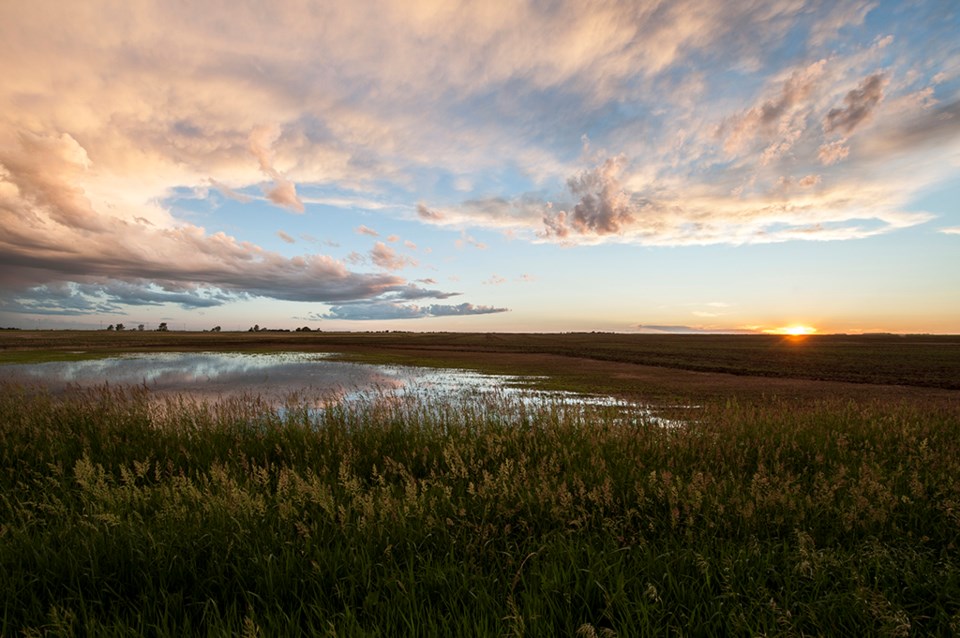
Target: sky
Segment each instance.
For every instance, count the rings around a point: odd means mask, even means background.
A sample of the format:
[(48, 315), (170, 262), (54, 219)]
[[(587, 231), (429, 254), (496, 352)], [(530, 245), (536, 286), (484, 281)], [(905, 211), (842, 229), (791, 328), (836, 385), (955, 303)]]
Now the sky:
[(189, 330), (308, 327), (319, 330), (718, 332), (960, 332), (960, 4), (954, 0), (832, 0), (432, 1), (122, 2), (0, 2), (0, 327), (97, 329), (116, 324)]

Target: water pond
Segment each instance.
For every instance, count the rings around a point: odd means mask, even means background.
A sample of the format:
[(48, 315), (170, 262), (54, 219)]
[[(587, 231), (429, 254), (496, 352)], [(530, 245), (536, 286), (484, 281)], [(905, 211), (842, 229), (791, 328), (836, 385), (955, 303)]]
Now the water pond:
[(508, 402), (533, 407), (538, 405), (565, 406), (612, 406), (642, 412), (646, 418), (668, 426), (674, 423), (655, 417), (645, 408), (607, 396), (588, 396), (566, 392), (538, 390), (531, 386), (535, 379), (520, 376), (483, 374), (468, 370), (357, 363), (333, 360), (329, 353), (278, 353), (167, 352), (163, 353), (134, 353), (99, 359), (0, 365), (0, 382), (11, 382), (31, 386), (43, 386), (56, 393), (72, 388), (106, 385), (142, 385), (158, 396), (180, 395), (210, 401), (244, 395), (258, 396), (272, 403), (281, 411), (292, 399), (313, 409), (321, 409), (335, 402), (375, 398), (400, 398), (423, 397), (442, 402), (474, 401), (493, 395), (507, 398)]
[(534, 394), (546, 397), (574, 397), (587, 403), (606, 404), (616, 402), (612, 397), (586, 397), (569, 393), (534, 391), (530, 388), (533, 379), (517, 376), (487, 375), (467, 370), (356, 363), (332, 360), (327, 353), (278, 353), (166, 352), (162, 353), (136, 353), (89, 360), (0, 365), (0, 380), (28, 385), (42, 385), (57, 393), (72, 387), (91, 387), (105, 384), (145, 386), (156, 394), (178, 394), (210, 399), (248, 394), (277, 399), (294, 394), (322, 397), (324, 401), (347, 399), (362, 395), (389, 395), (427, 393), (440, 399), (485, 393)]

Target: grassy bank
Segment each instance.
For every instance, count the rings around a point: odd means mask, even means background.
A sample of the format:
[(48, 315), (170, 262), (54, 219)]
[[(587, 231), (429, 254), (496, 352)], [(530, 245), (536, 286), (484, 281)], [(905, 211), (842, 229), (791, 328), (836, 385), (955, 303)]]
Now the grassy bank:
[(293, 406), (281, 417), (254, 398), (201, 406), (173, 399), (158, 405), (142, 390), (103, 389), (56, 398), (0, 390), (0, 634), (184, 635), (500, 635), (555, 636), (693, 634), (947, 635), (960, 629), (960, 418), (956, 407), (880, 402), (711, 403), (685, 428), (664, 429), (604, 408), (527, 408), (504, 397), (467, 400), (464, 404), (371, 402), (332, 408), (319, 417)]

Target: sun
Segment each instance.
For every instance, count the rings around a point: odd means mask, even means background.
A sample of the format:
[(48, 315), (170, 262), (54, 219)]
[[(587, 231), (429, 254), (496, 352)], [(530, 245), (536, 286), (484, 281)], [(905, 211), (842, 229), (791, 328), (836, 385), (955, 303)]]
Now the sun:
[(765, 331), (770, 334), (774, 334), (798, 337), (811, 335), (817, 333), (817, 329), (811, 326), (796, 324), (794, 325), (780, 327)]

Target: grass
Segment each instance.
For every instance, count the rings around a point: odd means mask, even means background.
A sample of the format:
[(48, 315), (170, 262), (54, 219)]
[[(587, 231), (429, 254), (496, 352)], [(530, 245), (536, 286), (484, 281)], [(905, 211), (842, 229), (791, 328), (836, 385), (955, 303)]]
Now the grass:
[(55, 396), (7, 387), (0, 389), (0, 634), (448, 636), (453, 635), (571, 636), (710, 635), (950, 635), (960, 631), (960, 416), (956, 403), (869, 401), (711, 401), (687, 427), (665, 429), (609, 407), (525, 406), (506, 396), (466, 397), (461, 404), (423, 398), (336, 405), (319, 415), (292, 404), (281, 415), (253, 396), (209, 404), (152, 397), (144, 389), (104, 388)]
[[(660, 335), (612, 334), (350, 333), (308, 332), (229, 333), (62, 331), (0, 331), (0, 363), (27, 351), (63, 352), (80, 349), (94, 351), (211, 350), (250, 351), (259, 349), (355, 353), (376, 359), (464, 367), (483, 361), (491, 367), (511, 367), (540, 355), (564, 358), (570, 368), (581, 367), (583, 360), (748, 377), (804, 379), (846, 383), (899, 385), (960, 390), (960, 335), (817, 335), (801, 338), (767, 335)], [(577, 382), (589, 386), (589, 377)], [(548, 368), (564, 367), (552, 362)]]

